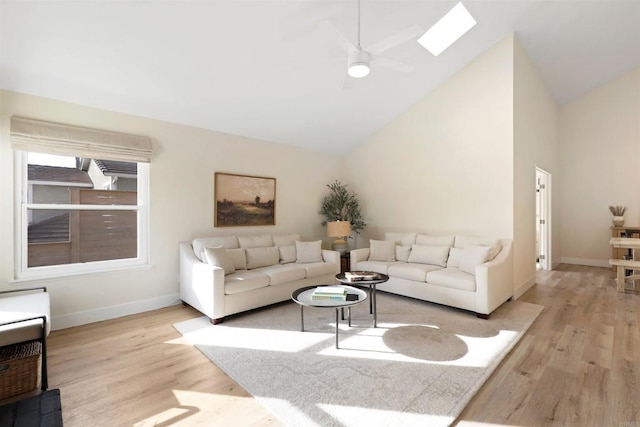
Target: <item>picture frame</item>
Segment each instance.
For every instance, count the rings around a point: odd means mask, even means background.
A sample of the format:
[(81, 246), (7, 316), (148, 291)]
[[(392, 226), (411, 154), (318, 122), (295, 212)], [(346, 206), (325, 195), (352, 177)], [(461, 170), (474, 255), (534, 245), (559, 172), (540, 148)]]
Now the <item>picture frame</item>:
[(274, 178), (216, 172), (214, 178), (214, 198), (215, 204), (214, 227), (260, 226), (275, 225), (276, 199), (276, 179)]

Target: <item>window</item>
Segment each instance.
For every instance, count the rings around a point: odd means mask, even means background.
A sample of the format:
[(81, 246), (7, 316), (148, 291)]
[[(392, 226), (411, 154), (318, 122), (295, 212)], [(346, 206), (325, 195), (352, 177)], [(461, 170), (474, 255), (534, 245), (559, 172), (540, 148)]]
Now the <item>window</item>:
[[(115, 155), (109, 150), (93, 147), (87, 151), (87, 140), (91, 141), (91, 131), (83, 128), (82, 145), (64, 144), (49, 140), (45, 148), (41, 147), (43, 133), (50, 135), (49, 123), (32, 121), (28, 124), (44, 124), (38, 130), (37, 144), (22, 143), (24, 134), (18, 132), (20, 122), (15, 126), (12, 117), (12, 145), (15, 150), (16, 190), (16, 279), (21, 280), (105, 271), (140, 266), (148, 264), (149, 217), (148, 206), (148, 162), (126, 161), (127, 151)], [(64, 125), (67, 132), (76, 128)], [(113, 134), (116, 141), (123, 134)], [(97, 131), (102, 138), (106, 132)]]

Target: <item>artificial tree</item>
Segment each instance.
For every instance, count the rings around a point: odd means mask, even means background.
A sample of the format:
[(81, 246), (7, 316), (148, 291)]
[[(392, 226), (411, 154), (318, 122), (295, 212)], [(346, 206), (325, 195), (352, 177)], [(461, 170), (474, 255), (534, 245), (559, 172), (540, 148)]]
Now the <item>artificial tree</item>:
[(332, 221), (349, 221), (351, 226), (351, 231), (360, 234), (360, 231), (365, 228), (366, 224), (363, 219), (360, 209), (359, 202), (356, 193), (350, 193), (347, 189), (347, 185), (337, 180), (327, 186), (331, 192), (323, 197), (320, 213), (325, 216), (326, 220), (322, 222), (323, 226)]

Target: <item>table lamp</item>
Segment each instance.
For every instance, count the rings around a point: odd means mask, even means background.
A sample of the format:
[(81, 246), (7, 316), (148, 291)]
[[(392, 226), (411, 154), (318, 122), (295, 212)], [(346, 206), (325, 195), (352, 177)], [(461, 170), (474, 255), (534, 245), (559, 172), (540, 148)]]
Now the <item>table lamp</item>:
[(332, 250), (340, 252), (341, 255), (345, 255), (348, 250), (348, 245), (344, 238), (349, 237), (351, 230), (349, 221), (335, 221), (331, 222), (327, 222), (327, 233), (328, 237), (337, 237), (337, 239), (333, 241), (332, 246)]

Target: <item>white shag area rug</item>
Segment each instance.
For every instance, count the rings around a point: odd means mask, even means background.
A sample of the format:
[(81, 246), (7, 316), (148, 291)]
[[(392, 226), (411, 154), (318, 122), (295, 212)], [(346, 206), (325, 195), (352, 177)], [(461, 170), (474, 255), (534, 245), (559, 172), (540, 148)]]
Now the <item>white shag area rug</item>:
[(305, 332), (300, 332), (300, 305), (290, 302), (235, 316), (218, 325), (211, 325), (206, 316), (175, 324), (176, 329), (212, 361), (271, 411), (279, 419), (291, 426), (446, 426), (452, 424), (478, 390), (527, 330), (542, 310), (543, 306), (510, 300), (494, 312), (489, 320), (477, 319), (473, 313), (380, 292), (377, 299), (378, 327), (373, 329), (368, 300), (352, 308), (352, 327), (341, 321), (339, 333), (340, 349), (335, 349), (335, 309), (304, 307)]

